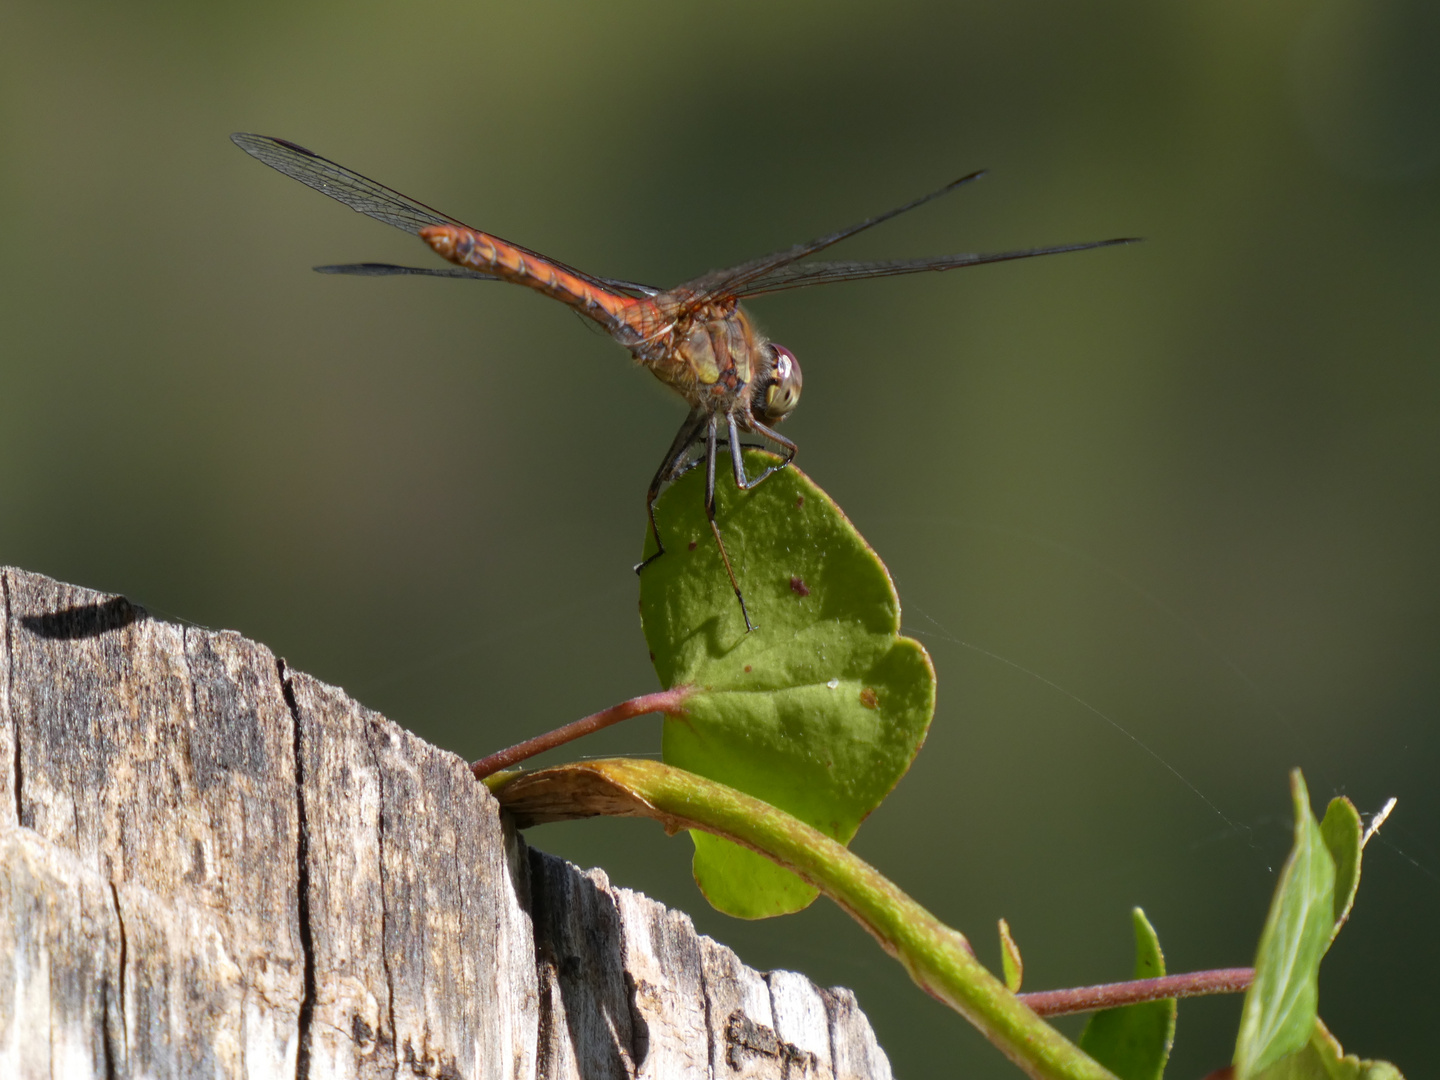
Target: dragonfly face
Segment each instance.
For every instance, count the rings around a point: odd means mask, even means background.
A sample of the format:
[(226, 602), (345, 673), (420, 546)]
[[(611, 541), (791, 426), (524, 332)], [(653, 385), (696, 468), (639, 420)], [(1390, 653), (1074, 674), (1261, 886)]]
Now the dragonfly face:
[(752, 411), (768, 424), (773, 425), (784, 419), (797, 406), (802, 386), (801, 370), (795, 355), (789, 349), (771, 342), (770, 347), (772, 357), (769, 369), (762, 378), (756, 380), (751, 405)]
[[(638, 570), (665, 551), (653, 513), (660, 489), (696, 462), (688, 456), (698, 444), (706, 470), (705, 510), (748, 631), (754, 629), (715, 519), (714, 481), (718, 446), (726, 442), (737, 487), (747, 491), (793, 460), (798, 447), (773, 429), (797, 405), (802, 382), (799, 364), (790, 350), (765, 340), (739, 305), (740, 299), (815, 285), (958, 268), (1127, 243), (1121, 239), (985, 254), (965, 253), (907, 260), (832, 262), (812, 261), (810, 257), (856, 234), (917, 207), (984, 175), (974, 172), (888, 212), (827, 235), (724, 270), (714, 271), (668, 290), (622, 280), (594, 276), (459, 221), (286, 140), (237, 132), (231, 140), (256, 159), (365, 215), (419, 237), (457, 268), (425, 269), (370, 263), (315, 268), (323, 272), (372, 276), (409, 274), (509, 281), (548, 295), (598, 323), (692, 406), (647, 492), (647, 511), (657, 550)], [(744, 473), (739, 432), (755, 433), (781, 449), (782, 459), (752, 479)]]

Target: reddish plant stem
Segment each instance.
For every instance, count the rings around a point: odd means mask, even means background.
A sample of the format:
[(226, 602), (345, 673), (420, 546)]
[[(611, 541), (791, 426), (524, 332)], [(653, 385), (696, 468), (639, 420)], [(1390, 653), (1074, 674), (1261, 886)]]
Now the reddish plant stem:
[(1166, 999), (1242, 992), (1248, 988), (1254, 977), (1254, 968), (1232, 968), (1173, 975), (1156, 978), (1060, 990), (1020, 994), (1019, 998), (1040, 1016), (1056, 1016)]
[(531, 757), (619, 722), (652, 712), (663, 712), (672, 715), (683, 711), (683, 704), (693, 690), (688, 686), (678, 686), (665, 691), (639, 696), (477, 760), (469, 766), (476, 779), (482, 779)]

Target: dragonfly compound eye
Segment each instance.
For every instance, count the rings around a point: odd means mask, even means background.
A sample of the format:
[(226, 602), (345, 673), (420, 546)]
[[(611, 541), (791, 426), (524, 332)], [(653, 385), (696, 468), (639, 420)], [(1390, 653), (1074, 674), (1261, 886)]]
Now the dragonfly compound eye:
[(753, 405), (765, 421), (776, 424), (793, 410), (798, 402), (802, 386), (801, 370), (795, 355), (782, 345), (770, 344), (773, 362), (769, 372), (757, 387)]

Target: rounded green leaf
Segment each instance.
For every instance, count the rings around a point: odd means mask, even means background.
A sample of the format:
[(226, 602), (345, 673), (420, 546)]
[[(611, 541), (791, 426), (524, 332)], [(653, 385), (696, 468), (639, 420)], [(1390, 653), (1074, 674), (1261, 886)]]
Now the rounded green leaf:
[[(696, 468), (672, 485), (655, 507), (666, 552), (641, 573), (641, 621), (657, 672), (665, 686), (693, 685), (684, 714), (666, 719), (662, 750), (665, 762), (739, 789), (778, 807), (845, 843), (907, 770), (925, 736), (935, 705), (935, 677), (929, 658), (919, 643), (899, 635), (899, 601), (885, 567), (831, 499), (792, 466), (748, 492), (739, 492), (728, 476), (717, 480), (717, 520), (756, 630), (748, 633), (704, 512), (703, 470)], [(757, 855), (710, 835), (695, 835), (694, 876), (715, 907), (740, 917), (759, 918), (801, 909), (815, 897), (815, 890)], [(745, 460), (752, 477), (777, 459), (751, 450)], [(655, 551), (647, 532), (645, 555)]]

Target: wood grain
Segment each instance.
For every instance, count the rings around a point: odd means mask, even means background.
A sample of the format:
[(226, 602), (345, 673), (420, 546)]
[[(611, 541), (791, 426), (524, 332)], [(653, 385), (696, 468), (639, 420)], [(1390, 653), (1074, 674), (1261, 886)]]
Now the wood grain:
[(688, 917), (528, 847), (463, 761), (426, 743), (239, 635), (162, 622), (127, 601), (7, 568), (0, 571), (0, 1069), (2, 1077), (402, 1077), (573, 1080), (649, 1078), (885, 1080), (890, 1069), (851, 993), (818, 988), (794, 972), (752, 972), (724, 947), (696, 933)]

